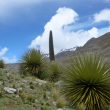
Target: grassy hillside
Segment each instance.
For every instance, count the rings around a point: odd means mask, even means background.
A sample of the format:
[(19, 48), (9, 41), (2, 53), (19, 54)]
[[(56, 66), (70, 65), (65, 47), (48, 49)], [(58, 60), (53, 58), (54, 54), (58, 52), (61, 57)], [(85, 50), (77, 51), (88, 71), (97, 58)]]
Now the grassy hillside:
[[(57, 83), (53, 83), (51, 82), (38, 79), (36, 77), (30, 76), (22, 77), (18, 74), (16, 74), (16, 71), (10, 72), (8, 69), (8, 72), (5, 68), (4, 70), (0, 69), (0, 110), (58, 110), (60, 108), (65, 108), (65, 110), (71, 110), (67, 107), (67, 103), (60, 93), (59, 91), (60, 89), (58, 84)], [(6, 89), (7, 88), (12, 88), (16, 90), (14, 93), (10, 93), (4, 89)]]

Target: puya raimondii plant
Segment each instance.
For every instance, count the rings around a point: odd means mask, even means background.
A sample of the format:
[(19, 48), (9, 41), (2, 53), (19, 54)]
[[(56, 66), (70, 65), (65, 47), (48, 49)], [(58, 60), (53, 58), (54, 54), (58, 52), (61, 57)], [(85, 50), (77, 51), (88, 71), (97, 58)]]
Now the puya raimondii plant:
[(38, 76), (39, 78), (39, 74), (41, 74), (44, 70), (45, 66), (43, 65), (45, 65), (45, 61), (44, 56), (40, 53), (41, 52), (35, 49), (31, 49), (29, 50), (22, 56), (21, 61), (21, 72), (22, 70), (23, 74), (27, 74), (26, 73), (30, 74), (34, 76)]
[(71, 104), (76, 106), (82, 104), (85, 106), (85, 110), (108, 110), (108, 105), (110, 105), (110, 66), (105, 63), (104, 59), (103, 59), (99, 56), (91, 54), (83, 54), (85, 55), (80, 55), (73, 58), (73, 60), (71, 60), (71, 64), (68, 66), (63, 75), (63, 80), (64, 84), (63, 85), (62, 92), (70, 103)]
[(1, 58), (0, 63), (0, 68), (4, 68), (5, 64), (3, 60)]

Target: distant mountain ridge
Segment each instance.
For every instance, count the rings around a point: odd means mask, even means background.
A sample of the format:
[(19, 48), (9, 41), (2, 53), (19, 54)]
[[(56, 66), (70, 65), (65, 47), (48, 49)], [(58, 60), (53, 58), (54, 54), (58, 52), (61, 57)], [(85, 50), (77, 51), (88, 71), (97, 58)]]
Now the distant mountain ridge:
[(19, 71), (20, 65), (20, 63), (14, 63), (12, 64), (6, 64), (5, 67), (6, 67), (8, 71), (12, 71), (16, 73), (20, 72)]
[(105, 57), (106, 61), (109, 62), (110, 62), (110, 32), (107, 33), (97, 38), (92, 38), (82, 47), (77, 47), (75, 51), (62, 51), (62, 52), (57, 54), (56, 57), (56, 59), (61, 60), (65, 60), (65, 59), (74, 55), (85, 53), (87, 52), (96, 53), (104, 57)]

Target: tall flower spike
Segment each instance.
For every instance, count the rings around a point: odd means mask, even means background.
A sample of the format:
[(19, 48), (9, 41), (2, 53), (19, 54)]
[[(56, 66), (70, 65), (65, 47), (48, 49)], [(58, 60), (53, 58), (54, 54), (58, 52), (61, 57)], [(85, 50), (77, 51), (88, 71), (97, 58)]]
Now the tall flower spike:
[(49, 55), (50, 61), (55, 61), (54, 48), (53, 42), (53, 38), (52, 31), (50, 31), (49, 38)]

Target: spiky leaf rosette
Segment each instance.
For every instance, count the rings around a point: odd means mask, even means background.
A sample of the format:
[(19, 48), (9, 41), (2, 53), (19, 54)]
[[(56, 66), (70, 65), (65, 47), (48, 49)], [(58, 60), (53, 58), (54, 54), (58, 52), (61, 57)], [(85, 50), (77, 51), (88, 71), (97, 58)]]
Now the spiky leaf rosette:
[(106, 64), (102, 58), (98, 56), (91, 54), (85, 54), (85, 55), (74, 57), (72, 61), (71, 62), (70, 66), (66, 69), (64, 73), (63, 80), (64, 83), (62, 91), (65, 96), (67, 99), (73, 105), (83, 104), (82, 103), (86, 106), (86, 110), (107, 110), (107, 108), (106, 108), (110, 103), (110, 66)]
[(22, 60), (21, 67), (24, 73), (28, 73), (32, 75), (37, 75), (37, 77), (39, 73), (43, 71), (44, 67), (44, 58), (39, 51), (38, 51), (34, 49), (30, 49), (32, 50), (27, 51), (22, 58)]

